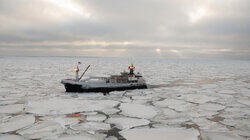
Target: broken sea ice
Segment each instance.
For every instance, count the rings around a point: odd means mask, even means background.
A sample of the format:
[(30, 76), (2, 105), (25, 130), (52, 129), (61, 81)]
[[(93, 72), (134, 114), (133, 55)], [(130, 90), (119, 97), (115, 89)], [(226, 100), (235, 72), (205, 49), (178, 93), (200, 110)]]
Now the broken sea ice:
[(4, 113), (13, 114), (18, 113), (22, 111), (23, 111), (24, 105), (22, 104), (13, 104), (11, 105), (6, 105), (0, 106), (0, 113)]
[(47, 138), (55, 136), (59, 134), (63, 133), (64, 129), (63, 128), (59, 123), (51, 121), (41, 121), (28, 128), (21, 130), (17, 131), (17, 133), (25, 137), (25, 138), (32, 139)]
[(30, 125), (34, 123), (35, 121), (35, 117), (32, 115), (17, 115), (19, 116), (15, 116), (13, 117), (7, 118), (0, 120), (0, 133), (11, 132), (11, 131), (15, 131), (22, 128)]
[(189, 129), (171, 128), (141, 128), (143, 129), (137, 128), (139, 129), (133, 129), (125, 130), (120, 132), (121, 135), (128, 140), (160, 140), (164, 139), (179, 140), (198, 140), (198, 136), (200, 135), (198, 131), (193, 129)]
[(205, 140), (244, 140), (244, 139), (238, 136), (232, 135), (231, 133), (221, 132), (205, 132), (201, 134), (202, 139)]
[(149, 106), (138, 104), (126, 103), (122, 103), (119, 108), (123, 111), (120, 113), (126, 116), (136, 117), (140, 118), (144, 118), (148, 119), (152, 118), (157, 115), (157, 112), (155, 108), (151, 106)]
[(26, 111), (32, 113), (41, 115), (45, 115), (64, 114), (69, 114), (77, 112), (89, 111), (93, 111), (107, 109), (111, 108), (115, 106), (119, 103), (118, 101), (108, 100), (84, 100), (72, 99), (54, 98), (50, 98), (48, 99), (44, 99), (36, 101), (29, 101), (27, 105)]
[(0, 140), (24, 140), (26, 139), (22, 137), (17, 135), (10, 135), (4, 134), (6, 135), (0, 135)]
[(73, 130), (82, 131), (90, 131), (105, 130), (109, 130), (111, 128), (110, 125), (111, 124), (107, 124), (102, 122), (87, 122), (83, 123), (77, 124), (70, 126)]
[(129, 129), (133, 127), (145, 125), (147, 125), (151, 122), (145, 119), (130, 118), (126, 117), (114, 117), (112, 118), (108, 118), (110, 119), (106, 120), (106, 122), (111, 124), (115, 124), (118, 128), (123, 130), (124, 129)]

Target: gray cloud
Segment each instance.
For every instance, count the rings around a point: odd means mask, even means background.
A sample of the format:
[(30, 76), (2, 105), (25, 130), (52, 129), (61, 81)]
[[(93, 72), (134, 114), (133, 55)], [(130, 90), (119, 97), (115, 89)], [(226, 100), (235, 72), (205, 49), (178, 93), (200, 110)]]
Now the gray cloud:
[(194, 58), (198, 57), (217, 58), (239, 58), (250, 59), (250, 26), (250, 18), (248, 13), (250, 13), (250, 1), (248, 0), (182, 0), (135, 0), (122, 1), (112, 0), (99, 1), (97, 0), (70, 0), (38, 0), (34, 1), (26, 0), (18, 0), (14, 1), (6, 0), (0, 0), (0, 55), (52, 55), (65, 56), (77, 55), (84, 56), (127, 57), (125, 56), (133, 57), (137, 56), (148, 57)]

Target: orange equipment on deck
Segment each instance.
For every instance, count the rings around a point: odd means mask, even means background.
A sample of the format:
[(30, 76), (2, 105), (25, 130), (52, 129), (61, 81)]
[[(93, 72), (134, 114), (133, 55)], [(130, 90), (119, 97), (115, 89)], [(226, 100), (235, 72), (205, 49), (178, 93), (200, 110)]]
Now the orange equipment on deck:
[(135, 69), (136, 68), (132, 65), (127, 68), (131, 69)]

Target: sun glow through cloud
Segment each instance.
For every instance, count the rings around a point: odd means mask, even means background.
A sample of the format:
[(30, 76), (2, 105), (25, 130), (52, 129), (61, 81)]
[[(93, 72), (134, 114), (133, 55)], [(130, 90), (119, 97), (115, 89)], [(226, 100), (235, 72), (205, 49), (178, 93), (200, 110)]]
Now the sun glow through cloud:
[(159, 53), (161, 52), (161, 49), (155, 49), (156, 52)]
[(200, 7), (195, 10), (189, 13), (190, 22), (194, 23), (198, 21), (208, 14), (208, 13), (207, 9)]
[(89, 18), (91, 17), (91, 13), (90, 13), (86, 11), (80, 6), (70, 0), (49, 0), (49, 2), (53, 3), (55, 6), (56, 4), (56, 6), (68, 11), (68, 12), (72, 12), (78, 15), (85, 16), (83, 17)]

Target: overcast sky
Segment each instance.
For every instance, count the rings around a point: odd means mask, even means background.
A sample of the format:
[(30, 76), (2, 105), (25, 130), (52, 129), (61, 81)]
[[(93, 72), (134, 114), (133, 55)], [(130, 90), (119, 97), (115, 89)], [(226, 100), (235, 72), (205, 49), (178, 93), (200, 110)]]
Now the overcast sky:
[(23, 56), (77, 56), (100, 57), (156, 57), (179, 58), (222, 58), (245, 59), (250, 59), (250, 0), (0, 0), (0, 55)]

